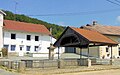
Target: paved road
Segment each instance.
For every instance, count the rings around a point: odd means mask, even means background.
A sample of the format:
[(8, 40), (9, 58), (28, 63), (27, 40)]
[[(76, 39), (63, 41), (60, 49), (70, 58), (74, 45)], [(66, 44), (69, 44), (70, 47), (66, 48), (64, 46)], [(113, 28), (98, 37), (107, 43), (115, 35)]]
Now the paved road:
[(21, 74), (11, 72), (1, 69), (0, 70), (0, 75), (19, 75)]
[(59, 74), (54, 74), (57, 75), (120, 75), (120, 69), (118, 70), (108, 70), (96, 71), (87, 72), (83, 72), (71, 73)]

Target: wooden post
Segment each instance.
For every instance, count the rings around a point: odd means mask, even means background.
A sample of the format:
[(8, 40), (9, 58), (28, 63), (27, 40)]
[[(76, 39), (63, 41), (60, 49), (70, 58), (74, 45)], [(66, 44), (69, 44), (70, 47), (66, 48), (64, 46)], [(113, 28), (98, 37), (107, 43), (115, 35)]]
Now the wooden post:
[(80, 58), (79, 65), (82, 65), (82, 48), (80, 48)]
[(79, 48), (80, 50), (79, 54), (80, 52), (80, 60), (81, 58), (81, 48)]
[(110, 65), (113, 65), (114, 59), (113, 60), (113, 55), (112, 44), (111, 46), (111, 56)]
[(59, 46), (58, 49), (58, 59), (60, 59), (59, 54)]
[(88, 54), (87, 65), (89, 68), (91, 65), (91, 60), (89, 58), (89, 44), (88, 46)]
[(58, 48), (58, 68), (60, 68), (60, 64), (59, 55), (59, 46)]
[(112, 46), (111, 44), (111, 60), (113, 57)]
[(89, 44), (88, 46), (88, 60), (89, 58)]

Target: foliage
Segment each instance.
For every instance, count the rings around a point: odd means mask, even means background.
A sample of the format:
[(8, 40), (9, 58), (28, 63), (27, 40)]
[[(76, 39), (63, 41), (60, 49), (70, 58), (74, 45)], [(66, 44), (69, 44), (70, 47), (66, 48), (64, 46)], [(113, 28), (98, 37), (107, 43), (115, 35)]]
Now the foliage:
[(48, 29), (52, 28), (52, 33), (55, 38), (58, 38), (61, 34), (63, 31), (65, 27), (60, 26), (55, 24), (48, 23), (44, 21), (36, 19), (37, 18), (32, 18), (28, 16), (22, 15), (23, 14), (19, 15), (21, 14), (15, 14), (9, 11), (2, 10), (7, 14), (5, 17), (6, 20), (16, 20), (17, 21), (30, 23), (39, 24), (45, 25), (47, 28)]
[(3, 57), (9, 56), (8, 55), (8, 50), (6, 48), (2, 48)]

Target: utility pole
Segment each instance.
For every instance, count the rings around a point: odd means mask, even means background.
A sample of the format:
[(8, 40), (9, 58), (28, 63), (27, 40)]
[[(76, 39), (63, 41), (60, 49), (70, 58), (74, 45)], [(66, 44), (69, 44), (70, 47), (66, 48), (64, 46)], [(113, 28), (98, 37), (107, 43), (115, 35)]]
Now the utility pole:
[(51, 45), (52, 43), (52, 28), (50, 28), (51, 37), (50, 41), (51, 39)]
[(15, 10), (14, 19), (16, 22), (16, 20), (17, 8), (18, 2), (16, 0), (14, 1), (15, 3)]

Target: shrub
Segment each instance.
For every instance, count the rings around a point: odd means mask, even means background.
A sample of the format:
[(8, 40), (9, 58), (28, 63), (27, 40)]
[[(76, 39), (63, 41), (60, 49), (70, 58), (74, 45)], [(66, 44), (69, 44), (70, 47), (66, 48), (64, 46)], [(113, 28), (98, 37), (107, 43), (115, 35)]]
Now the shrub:
[(9, 56), (8, 55), (8, 50), (6, 48), (2, 48), (3, 57)]

